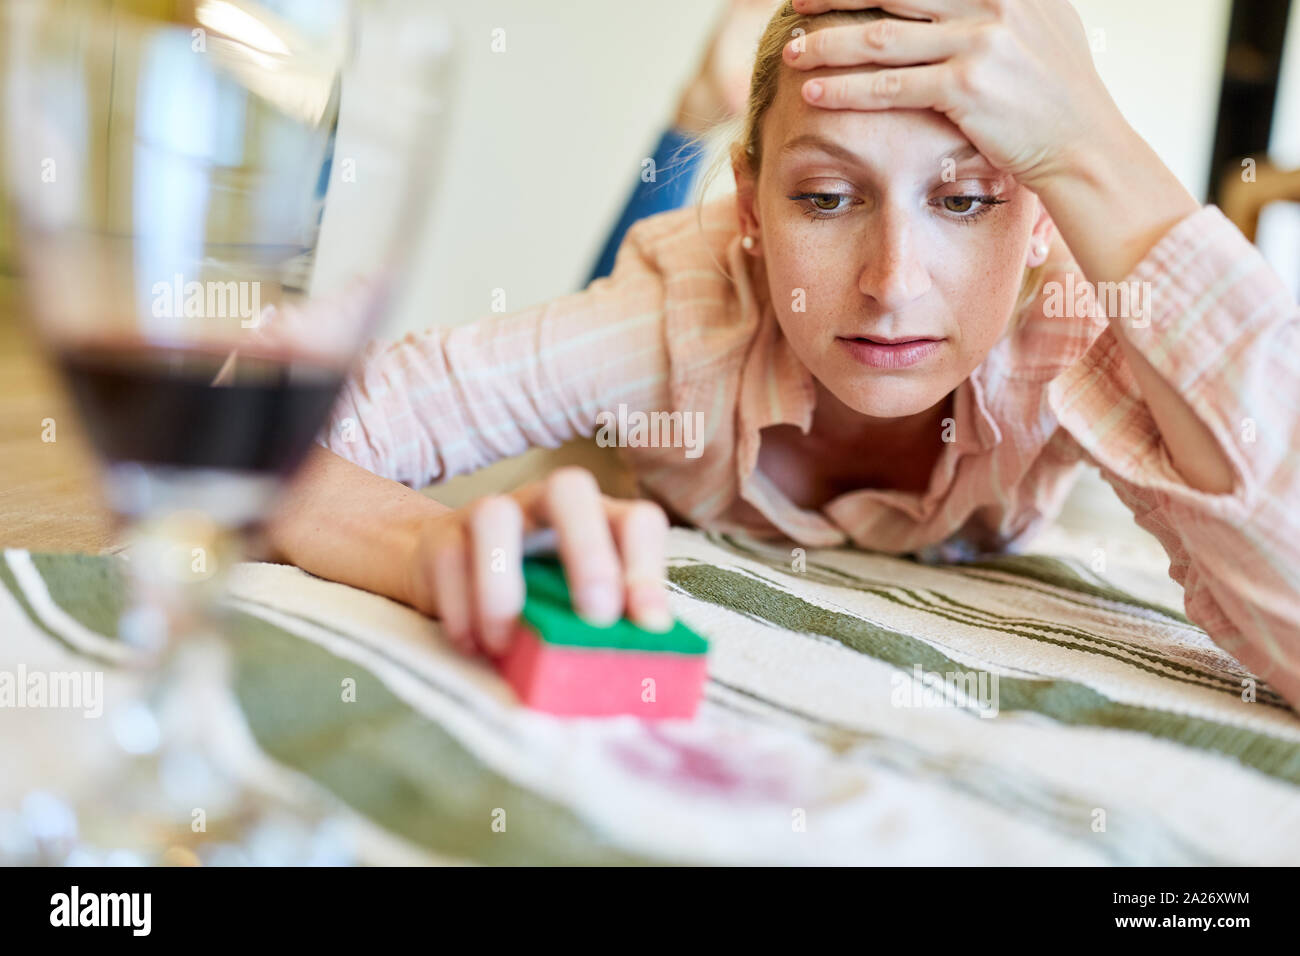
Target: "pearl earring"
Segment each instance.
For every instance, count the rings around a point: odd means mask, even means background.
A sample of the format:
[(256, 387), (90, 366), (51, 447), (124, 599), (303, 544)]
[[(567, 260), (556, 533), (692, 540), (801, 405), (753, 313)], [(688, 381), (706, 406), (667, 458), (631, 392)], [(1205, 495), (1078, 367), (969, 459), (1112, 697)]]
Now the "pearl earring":
[(1033, 252), (1036, 258), (1045, 260), (1048, 253), (1048, 247), (1046, 243), (1040, 241), (1036, 243), (1033, 248)]
[(741, 239), (741, 244), (744, 249), (748, 251), (753, 249), (755, 245), (755, 239), (750, 235), (746, 235)]

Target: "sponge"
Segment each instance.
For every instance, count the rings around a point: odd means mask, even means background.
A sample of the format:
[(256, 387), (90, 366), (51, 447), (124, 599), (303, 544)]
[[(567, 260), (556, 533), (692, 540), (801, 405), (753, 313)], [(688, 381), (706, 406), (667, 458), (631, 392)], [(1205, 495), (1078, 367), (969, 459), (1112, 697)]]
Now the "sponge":
[(499, 671), (527, 707), (561, 716), (609, 716), (629, 714), (645, 719), (692, 718), (698, 707), (707, 673), (707, 641), (677, 621), (671, 630), (661, 633), (645, 630), (625, 618), (603, 628), (590, 624), (575, 613), (560, 561), (550, 556), (524, 558), (526, 597), (521, 617), (507, 653), (496, 661)]

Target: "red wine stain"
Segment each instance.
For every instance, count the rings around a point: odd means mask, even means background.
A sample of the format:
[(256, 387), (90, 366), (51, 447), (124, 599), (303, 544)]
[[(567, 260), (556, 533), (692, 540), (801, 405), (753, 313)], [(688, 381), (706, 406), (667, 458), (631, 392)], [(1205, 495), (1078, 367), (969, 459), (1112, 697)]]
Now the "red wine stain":
[(644, 732), (636, 741), (620, 740), (611, 743), (611, 757), (625, 769), (636, 775), (673, 787), (716, 796), (742, 796), (757, 800), (788, 800), (790, 796), (789, 780), (794, 776), (770, 760), (771, 754), (764, 755), (762, 760), (756, 760), (755, 756), (728, 746), (724, 739), (713, 745), (703, 745), (676, 738), (655, 725), (647, 725)]

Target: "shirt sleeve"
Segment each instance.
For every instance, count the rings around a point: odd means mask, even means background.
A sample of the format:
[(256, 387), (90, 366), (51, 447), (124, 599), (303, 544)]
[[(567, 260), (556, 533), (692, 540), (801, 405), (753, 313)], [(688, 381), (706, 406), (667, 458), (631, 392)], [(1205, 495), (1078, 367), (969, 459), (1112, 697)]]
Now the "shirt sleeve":
[(1048, 385), (1048, 400), (1061, 425), (1114, 488), (1142, 526), (1158, 538), (1171, 558), (1170, 575), (1184, 587), (1186, 613), (1216, 642), (1300, 710), (1300, 445), (1300, 306), (1260, 254), (1215, 206), (1206, 206), (1174, 226), (1137, 266), (1125, 284), (1144, 289), (1147, 308), (1134, 318), (1120, 320), (1136, 348), (1185, 399), (1213, 434), (1234, 472), (1234, 489), (1226, 494), (1205, 493), (1189, 486), (1176, 470), (1112, 329), (1105, 329), (1082, 356)]
[(658, 408), (667, 403), (669, 355), (665, 340), (665, 282), (659, 266), (645, 254), (638, 229), (634, 228), (621, 248), (613, 274), (576, 293), (515, 314), (492, 316), (465, 326), (432, 329), (368, 347), (344, 385), (321, 444), (370, 471), (416, 488), (476, 470), (534, 447), (555, 447), (575, 437), (593, 435), (601, 411), (616, 412), (620, 402), (634, 408)]

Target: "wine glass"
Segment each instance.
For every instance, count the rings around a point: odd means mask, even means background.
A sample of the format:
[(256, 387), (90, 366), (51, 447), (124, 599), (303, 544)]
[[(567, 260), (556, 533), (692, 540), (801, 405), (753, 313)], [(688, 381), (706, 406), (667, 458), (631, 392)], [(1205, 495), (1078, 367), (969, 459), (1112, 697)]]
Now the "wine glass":
[[(268, 799), (222, 763), (221, 749), (237, 733), (218, 600), (224, 573), (265, 519), (325, 421), (350, 364), (393, 301), (417, 235), (440, 150), (452, 67), (449, 22), (440, 4), (424, 0), (88, 0), (7, 0), (3, 26), (4, 157), (6, 185), (17, 214), (21, 283), (39, 337), (62, 371), (100, 462), (105, 499), (120, 523), (133, 593), (118, 632), (146, 677), (140, 697), (115, 715), (114, 736), (124, 756), (113, 809), (87, 799), (81, 815), (97, 846), (122, 845), (152, 862), (190, 833), (189, 796), (161, 784), (177, 765), (223, 809), (229, 831), (248, 832)], [(317, 270), (318, 252), (331, 257), (331, 268)], [(365, 245), (342, 248), (356, 234)]]

